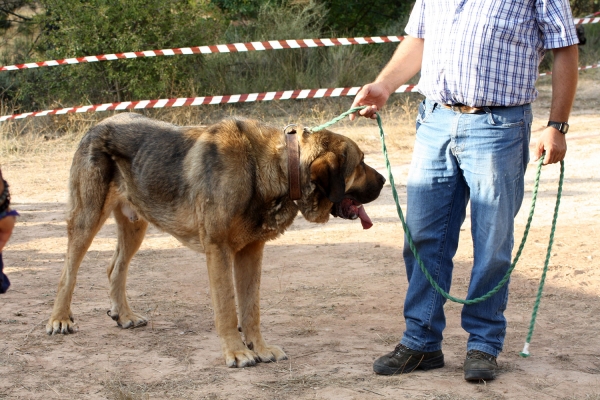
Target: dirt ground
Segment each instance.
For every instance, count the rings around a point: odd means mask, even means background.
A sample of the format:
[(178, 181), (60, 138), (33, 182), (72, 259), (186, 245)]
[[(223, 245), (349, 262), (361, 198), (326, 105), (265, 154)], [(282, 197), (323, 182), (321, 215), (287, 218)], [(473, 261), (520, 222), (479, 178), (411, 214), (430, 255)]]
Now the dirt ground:
[[(505, 348), (498, 360), (501, 372), (497, 380), (482, 385), (464, 382), (462, 364), (465, 355), (467, 334), (460, 328), (460, 304), (446, 303), (448, 322), (444, 340), (445, 368), (391, 377), (377, 376), (372, 371), (372, 360), (393, 349), (403, 332), (402, 306), (407, 284), (401, 258), (403, 235), (388, 182), (379, 199), (366, 207), (375, 225), (364, 232), (359, 222), (334, 219), (323, 225), (310, 224), (300, 217), (286, 234), (266, 246), (262, 286), (262, 328), (268, 342), (282, 346), (289, 357), (287, 361), (233, 370), (225, 366), (213, 321), (204, 255), (193, 253), (167, 234), (150, 227), (140, 252), (133, 258), (128, 281), (128, 294), (132, 307), (149, 317), (148, 326), (123, 331), (105, 314), (109, 306), (107, 270), (115, 244), (114, 222), (110, 219), (96, 238), (81, 267), (72, 307), (79, 331), (72, 335), (47, 336), (44, 327), (51, 311), (66, 247), (66, 225), (64, 219), (68, 171), (74, 148), (58, 146), (54, 140), (46, 141), (47, 151), (3, 159), (2, 170), (12, 189), (14, 207), (22, 214), (3, 256), (12, 285), (8, 293), (0, 297), (0, 399), (144, 399), (148, 398), (221, 399), (600, 399), (600, 252), (598, 248), (600, 211), (600, 170), (597, 161), (600, 150), (600, 87), (597, 80), (582, 80), (569, 131), (565, 183), (548, 275), (528, 358), (518, 356), (524, 345), (546, 251), (559, 174), (557, 165), (543, 168), (537, 207), (527, 245), (512, 277)], [(464, 298), (473, 256), (467, 218), (456, 260), (452, 294)], [(376, 126), (358, 130), (343, 126), (338, 131), (354, 137), (367, 153), (367, 162), (385, 172)], [(412, 136), (404, 147), (396, 145), (390, 159), (403, 207)], [(529, 209), (536, 165), (532, 162), (528, 170), (526, 199), (517, 220), (516, 241), (521, 238)], [(548, 78), (535, 105), (534, 139), (547, 119)]]

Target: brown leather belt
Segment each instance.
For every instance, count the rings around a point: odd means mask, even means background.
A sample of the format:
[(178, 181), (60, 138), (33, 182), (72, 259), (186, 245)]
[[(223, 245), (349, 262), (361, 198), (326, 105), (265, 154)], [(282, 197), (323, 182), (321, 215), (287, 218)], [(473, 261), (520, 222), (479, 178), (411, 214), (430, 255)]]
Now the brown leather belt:
[(464, 114), (472, 114), (483, 113), (485, 112), (483, 108), (477, 107), (473, 107), (462, 104), (458, 104), (450, 105), (438, 103), (440, 105), (445, 108)]

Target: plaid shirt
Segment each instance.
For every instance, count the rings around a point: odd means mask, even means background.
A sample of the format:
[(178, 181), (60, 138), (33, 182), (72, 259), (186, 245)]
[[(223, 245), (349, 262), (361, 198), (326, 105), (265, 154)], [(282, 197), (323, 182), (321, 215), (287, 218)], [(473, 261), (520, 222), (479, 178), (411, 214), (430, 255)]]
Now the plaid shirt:
[(538, 97), (535, 85), (538, 74), (538, 67), (546, 49), (565, 47), (578, 43), (577, 37), (568, 0), (417, 0), (405, 30), (410, 37), (425, 38), (421, 74), (418, 90), (430, 100), (445, 104), (460, 103), (471, 106), (512, 106), (530, 103)]

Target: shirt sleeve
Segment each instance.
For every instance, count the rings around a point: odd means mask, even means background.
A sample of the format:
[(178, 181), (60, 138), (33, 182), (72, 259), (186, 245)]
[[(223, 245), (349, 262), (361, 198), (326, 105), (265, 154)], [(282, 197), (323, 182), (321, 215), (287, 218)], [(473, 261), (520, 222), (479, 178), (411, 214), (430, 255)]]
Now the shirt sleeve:
[(411, 12), (408, 23), (405, 28), (405, 32), (410, 36), (423, 39), (425, 35), (425, 0), (417, 0)]
[(566, 0), (537, 0), (536, 5), (536, 16), (538, 24), (542, 33), (543, 41), (545, 49), (551, 49), (569, 46), (579, 43), (576, 32), (569, 2)]

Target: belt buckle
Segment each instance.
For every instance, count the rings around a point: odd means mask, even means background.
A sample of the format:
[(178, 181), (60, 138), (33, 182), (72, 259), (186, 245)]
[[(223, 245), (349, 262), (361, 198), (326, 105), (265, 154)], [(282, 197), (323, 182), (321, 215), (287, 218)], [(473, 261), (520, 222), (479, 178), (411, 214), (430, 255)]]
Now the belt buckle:
[(453, 105), (452, 107), (453, 111), (458, 112), (464, 114), (474, 114), (479, 112), (482, 111), (481, 108), (477, 107), (473, 107), (462, 104), (458, 105)]

